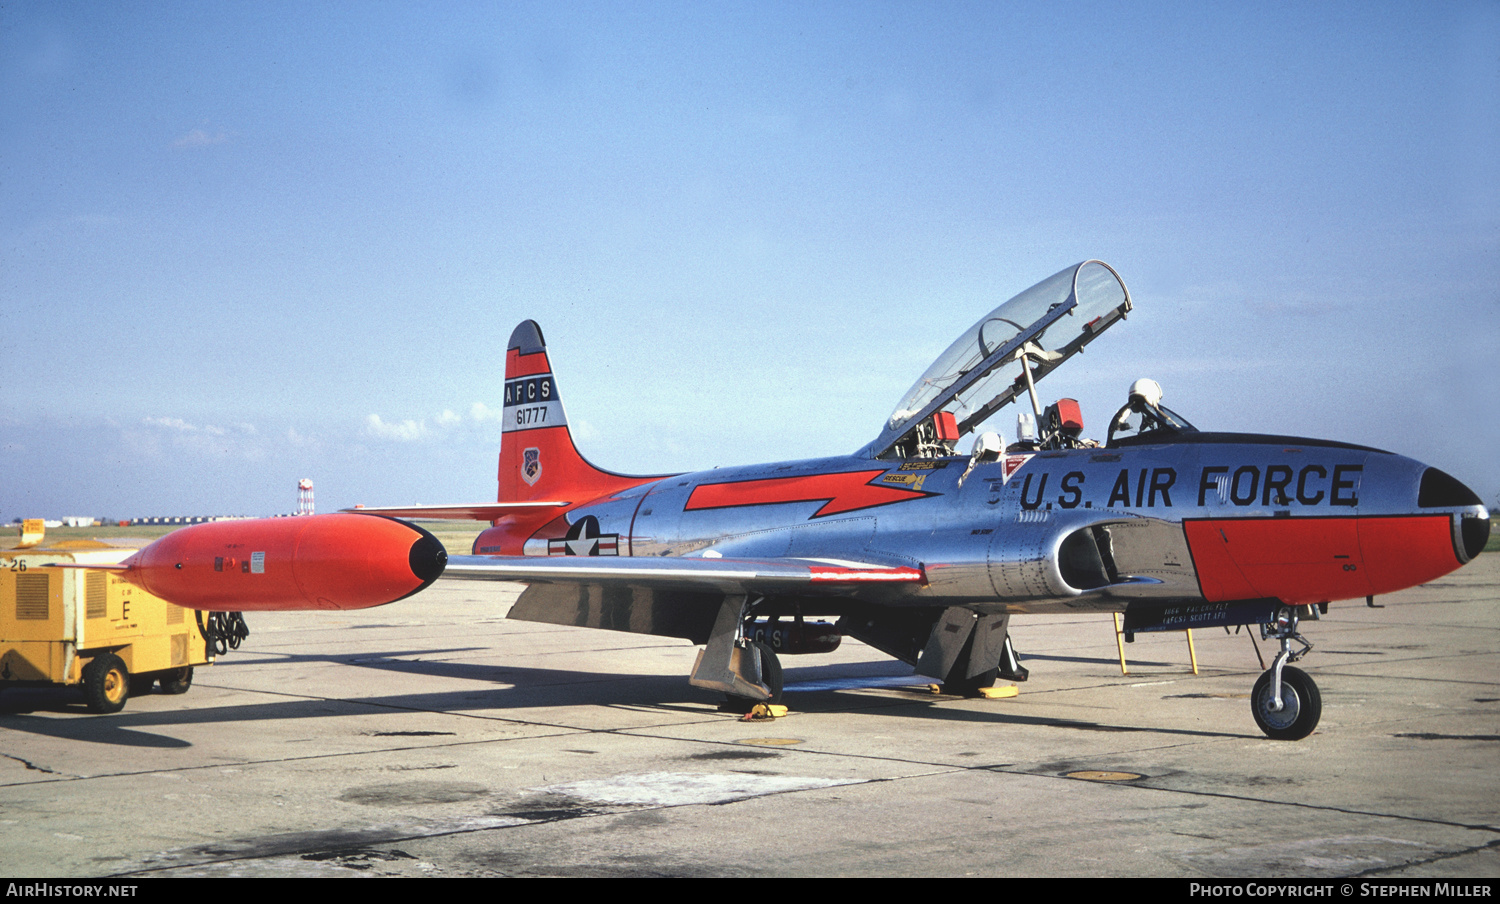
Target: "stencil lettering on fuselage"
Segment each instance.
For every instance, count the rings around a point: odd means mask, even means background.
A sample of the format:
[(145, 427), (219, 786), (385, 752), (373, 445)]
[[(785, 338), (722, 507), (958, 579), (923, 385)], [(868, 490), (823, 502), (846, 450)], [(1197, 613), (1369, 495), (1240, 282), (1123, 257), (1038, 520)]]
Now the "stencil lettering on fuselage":
[(1019, 506), (1024, 510), (1063, 508), (1150, 509), (1217, 506), (1274, 508), (1307, 507), (1355, 508), (1359, 503), (1359, 485), (1363, 470), (1362, 464), (1314, 464), (1297, 467), (1281, 464), (1210, 465), (1199, 468), (1195, 494), (1191, 484), (1185, 486), (1177, 468), (1165, 466), (1121, 468), (1116, 471), (1057, 471), (1028, 469), (1019, 482)]

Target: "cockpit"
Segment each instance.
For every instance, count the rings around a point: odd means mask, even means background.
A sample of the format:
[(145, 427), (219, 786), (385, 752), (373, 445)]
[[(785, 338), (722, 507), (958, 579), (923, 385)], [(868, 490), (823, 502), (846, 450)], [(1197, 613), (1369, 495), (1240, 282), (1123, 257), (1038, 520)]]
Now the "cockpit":
[[(1128, 314), (1132, 307), (1129, 293), (1116, 272), (1104, 262), (1092, 260), (1067, 268), (1006, 301), (975, 323), (944, 351), (905, 394), (878, 437), (862, 451), (880, 460), (954, 456), (958, 440), (1023, 394), (1029, 398), (1031, 411), (1022, 415), (1016, 443), (997, 451), (998, 435), (984, 434), (976, 442), (976, 455), (1032, 448), (1069, 448), (1096, 444), (1082, 438), (1082, 417), (1076, 402), (1065, 398), (1042, 408), (1035, 384)], [(1131, 411), (1133, 429), (1120, 428), (1121, 441), (1145, 432), (1194, 429), (1183, 420), (1159, 406), (1159, 387), (1155, 404)], [(1117, 431), (1111, 423), (1111, 443)]]
[(1127, 445), (1148, 442), (1161, 442), (1182, 434), (1198, 432), (1186, 419), (1161, 404), (1162, 389), (1154, 379), (1139, 379), (1131, 386), (1126, 405), (1119, 410), (1111, 421), (1106, 446)]

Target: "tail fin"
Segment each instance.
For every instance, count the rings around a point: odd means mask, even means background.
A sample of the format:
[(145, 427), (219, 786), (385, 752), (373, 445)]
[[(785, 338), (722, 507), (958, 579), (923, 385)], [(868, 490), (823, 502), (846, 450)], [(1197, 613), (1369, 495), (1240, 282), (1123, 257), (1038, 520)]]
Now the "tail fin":
[(497, 502), (549, 500), (583, 503), (656, 478), (626, 476), (598, 469), (581, 456), (573, 442), (539, 325), (530, 319), (518, 324), (510, 338), (506, 353), (502, 447), (499, 457)]

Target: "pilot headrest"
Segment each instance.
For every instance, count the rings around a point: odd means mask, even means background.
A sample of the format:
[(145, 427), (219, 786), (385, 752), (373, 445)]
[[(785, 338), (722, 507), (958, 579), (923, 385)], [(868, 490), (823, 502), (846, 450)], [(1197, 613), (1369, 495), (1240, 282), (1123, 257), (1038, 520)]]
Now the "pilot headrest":
[(1162, 396), (1162, 389), (1156, 381), (1148, 378), (1143, 378), (1135, 381), (1131, 386), (1129, 392), (1129, 399), (1130, 403), (1143, 402), (1152, 407), (1159, 406)]
[(1083, 426), (1080, 406), (1076, 400), (1069, 398), (1064, 398), (1049, 406), (1046, 412), (1049, 429), (1075, 439), (1081, 433)]

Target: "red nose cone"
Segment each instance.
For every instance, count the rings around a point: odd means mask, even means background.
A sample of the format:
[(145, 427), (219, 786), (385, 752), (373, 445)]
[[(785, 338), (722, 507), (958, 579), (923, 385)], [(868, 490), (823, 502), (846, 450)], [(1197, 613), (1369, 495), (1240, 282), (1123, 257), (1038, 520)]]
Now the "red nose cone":
[(220, 522), (193, 526), (169, 534), (130, 558), (122, 577), (177, 605), (202, 610), (241, 610), (356, 609), (385, 604), (422, 590), (440, 575), (446, 562), (446, 552), (434, 536), (413, 525), (383, 517), (353, 514)]

